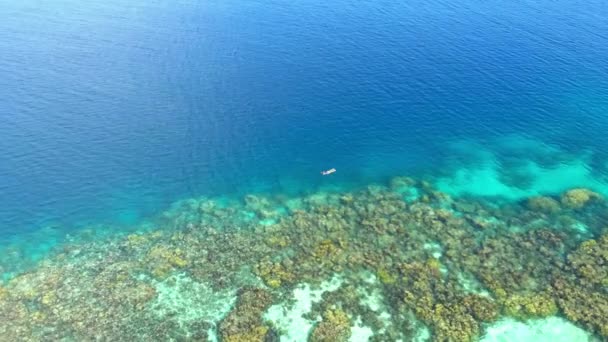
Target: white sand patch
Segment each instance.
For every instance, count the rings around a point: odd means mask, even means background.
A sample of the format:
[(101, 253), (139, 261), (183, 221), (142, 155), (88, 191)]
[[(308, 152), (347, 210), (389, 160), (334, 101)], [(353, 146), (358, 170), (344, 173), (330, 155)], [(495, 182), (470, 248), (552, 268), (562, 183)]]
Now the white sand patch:
[(438, 259), (442, 256), (443, 252), (443, 248), (442, 247), (439, 243), (435, 242), (428, 242), (423, 245), (424, 249), (432, 252), (432, 256), (437, 259)]
[(583, 223), (581, 222), (577, 222), (572, 225), (572, 228), (576, 230), (582, 234), (586, 234), (589, 233), (589, 227)]
[(383, 297), (379, 290), (375, 290), (370, 294), (368, 294), (362, 291), (360, 293), (361, 297), (362, 297), (360, 302), (364, 305), (371, 309), (372, 311), (377, 312), (381, 311), (384, 307), (383, 302)]
[(500, 320), (487, 328), (486, 333), (480, 342), (578, 342), (584, 342), (599, 341), (591, 335), (563, 318), (557, 317), (551, 317), (543, 319), (531, 320), (524, 323), (509, 318)]
[[(358, 292), (361, 299), (360, 303), (366, 306), (377, 314), (377, 318), (383, 323), (383, 327), (377, 332), (382, 333), (392, 324), (392, 315), (388, 312), (386, 310), (383, 293), (379, 287), (373, 287), (373, 291), (367, 291), (363, 288), (359, 288)], [(380, 285), (377, 277), (373, 274), (370, 273), (362, 275), (365, 282), (371, 285)], [(371, 334), (370, 337), (373, 336), (373, 331), (369, 328), (361, 326), (357, 331), (359, 335), (356, 336), (368, 336), (364, 334), (368, 331), (360, 329), (368, 329)], [(360, 322), (360, 316), (357, 320)]]
[(307, 341), (308, 336), (314, 324), (322, 319), (318, 317), (314, 320), (308, 320), (302, 316), (310, 312), (313, 304), (319, 302), (323, 293), (337, 290), (342, 284), (342, 278), (335, 276), (331, 280), (323, 282), (317, 289), (313, 289), (307, 284), (303, 284), (293, 290), (293, 303), (281, 303), (270, 307), (264, 316), (265, 319), (273, 323), (275, 327), (279, 329), (281, 335), (280, 340), (283, 342), (292, 342)]
[(360, 318), (359, 318), (355, 321), (354, 325), (351, 329), (351, 335), (349, 339), (350, 342), (366, 342), (373, 336), (373, 332), (371, 328), (364, 326)]
[[(368, 307), (375, 312), (380, 311), (384, 307), (383, 302), (383, 296), (379, 288), (375, 288), (371, 291), (366, 291), (366, 288), (358, 288), (358, 293), (361, 298), (360, 303)], [(367, 277), (365, 281), (371, 284), (376, 285), (378, 281), (375, 275), (371, 275)]]
[(430, 335), (430, 331), (427, 327), (423, 326), (419, 328), (416, 334), (413, 339), (414, 342), (424, 342), (430, 340), (431, 334)]
[(271, 226), (277, 224), (277, 220), (275, 219), (264, 219), (259, 221), (259, 224), (265, 226)]
[(236, 299), (236, 291), (232, 289), (218, 292), (214, 292), (207, 284), (197, 282), (183, 273), (169, 277), (161, 282), (150, 278), (149, 282), (155, 287), (157, 295), (155, 299), (150, 303), (151, 308), (156, 312), (159, 317), (171, 317), (182, 324), (202, 320), (207, 321), (215, 325), (230, 311)]

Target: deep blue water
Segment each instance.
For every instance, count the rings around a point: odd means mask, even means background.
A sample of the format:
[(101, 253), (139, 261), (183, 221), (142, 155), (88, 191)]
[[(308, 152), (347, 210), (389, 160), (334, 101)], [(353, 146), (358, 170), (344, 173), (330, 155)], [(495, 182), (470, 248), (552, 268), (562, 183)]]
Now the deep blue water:
[[(332, 1), (216, 0), (76, 1), (0, 0), (0, 236), (11, 236), (49, 225), (67, 227), (93, 223), (132, 224), (161, 210), (177, 199), (193, 196), (237, 196), (249, 192), (310, 192), (322, 186), (352, 186), (403, 174), (442, 178), (446, 191), (501, 195), (516, 197), (580, 184), (605, 190), (608, 116), (608, 5), (605, 1), (493, 0)], [(332, 167), (339, 169), (333, 177), (320, 177), (319, 171)], [(511, 187), (506, 190), (491, 182), (497, 179)], [(462, 185), (479, 182), (470, 189)]]

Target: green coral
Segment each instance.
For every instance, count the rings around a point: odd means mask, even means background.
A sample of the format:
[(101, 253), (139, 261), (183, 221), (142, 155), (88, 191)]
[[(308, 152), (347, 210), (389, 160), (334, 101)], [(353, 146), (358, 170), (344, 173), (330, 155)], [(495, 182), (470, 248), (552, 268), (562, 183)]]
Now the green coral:
[(345, 312), (339, 309), (328, 309), (323, 313), (321, 322), (316, 325), (310, 337), (310, 342), (337, 342), (348, 341), (351, 334), (351, 323), (349, 318)]

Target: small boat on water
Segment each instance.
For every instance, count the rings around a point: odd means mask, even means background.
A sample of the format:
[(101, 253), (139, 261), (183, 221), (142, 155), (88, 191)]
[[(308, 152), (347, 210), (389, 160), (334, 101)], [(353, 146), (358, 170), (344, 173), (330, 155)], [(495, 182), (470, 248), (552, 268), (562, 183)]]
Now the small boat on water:
[(325, 176), (325, 175), (329, 175), (337, 171), (336, 170), (335, 168), (330, 168), (332, 169), (326, 170), (321, 172), (321, 174)]

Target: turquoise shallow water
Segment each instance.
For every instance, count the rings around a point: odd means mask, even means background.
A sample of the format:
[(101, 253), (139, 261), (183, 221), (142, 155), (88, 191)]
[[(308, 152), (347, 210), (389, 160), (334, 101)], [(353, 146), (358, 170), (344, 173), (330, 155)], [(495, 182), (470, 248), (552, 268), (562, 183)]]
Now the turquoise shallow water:
[[(140, 257), (150, 266), (149, 254), (170, 259), (176, 255), (155, 250), (158, 241), (145, 235), (150, 252), (125, 250), (121, 241), (134, 232), (149, 234), (187, 229), (188, 242), (171, 240), (170, 248), (198, 248), (219, 243), (217, 238), (207, 239), (197, 228), (264, 230), (292, 220), (299, 209), (336, 219), (317, 207), (340, 205), (345, 220), (376, 218), (373, 209), (362, 215), (359, 207), (339, 197), (375, 184), (389, 187), (395, 176), (408, 175), (456, 199), (457, 204), (438, 202), (421, 182), (415, 192), (400, 193), (407, 202), (449, 210), (477, 228), (490, 222), (514, 232), (550, 227), (567, 235), (563, 253), (571, 252), (584, 239), (598, 238), (608, 213), (598, 199), (608, 195), (608, 121), (608, 35), (607, 6), (603, 1), (573, 2), (549, 1), (426, 1), (362, 3), (342, 0), (329, 4), (314, 0), (288, 3), (277, 1), (96, 1), (0, 1), (0, 237), (0, 272), (6, 281), (42, 262), (50, 262), (72, 280), (61, 251), (83, 250), (83, 265), (89, 265), (102, 247), (93, 242), (107, 241), (109, 253), (97, 257), (113, 265)], [(178, 307), (193, 303), (165, 282), (166, 270), (150, 268), (142, 277), (158, 291), (157, 299)], [(570, 208), (565, 191), (575, 188), (587, 188), (595, 192), (583, 208)], [(174, 282), (203, 291), (198, 267), (191, 264)], [(564, 322), (551, 319), (530, 324), (528, 336)], [(26, 292), (21, 299), (33, 316), (43, 299), (33, 303)], [(30, 279), (9, 285), (16, 289), (38, 282)], [(336, 167), (337, 173), (324, 178), (319, 171)], [(256, 255), (242, 260), (250, 267), (259, 262)], [(235, 293), (212, 294), (219, 303)], [(293, 235), (297, 224), (284, 223), (283, 229)], [(528, 198), (545, 195), (538, 208)], [(583, 332), (567, 326), (569, 336), (582, 336)], [(493, 237), (493, 231), (475, 236), (480, 241)], [(466, 269), (459, 259), (447, 269)], [(487, 331), (501, 337), (501, 324)], [(223, 256), (239, 254), (235, 251), (214, 251)], [(343, 275), (350, 285), (363, 281)], [(294, 290), (291, 285), (278, 287), (286, 293)], [(470, 234), (471, 226), (453, 228)], [(415, 206), (407, 209), (408, 215), (416, 216)], [(43, 267), (32, 274), (49, 275)], [(255, 238), (238, 236), (247, 244)], [(584, 328), (598, 333), (592, 324)], [(568, 304), (558, 303), (563, 313)]]

